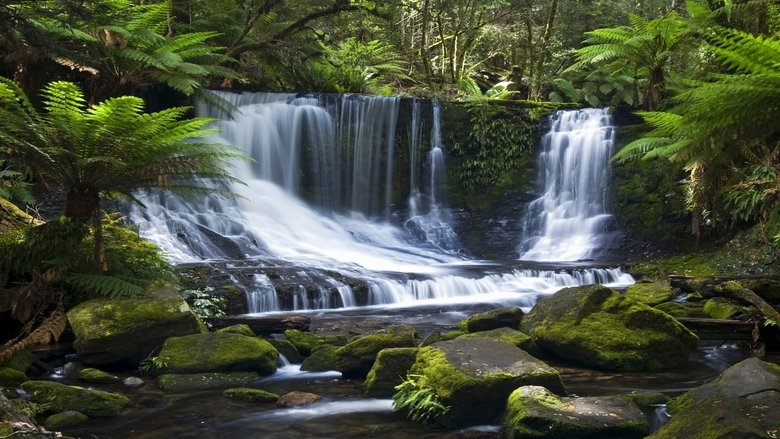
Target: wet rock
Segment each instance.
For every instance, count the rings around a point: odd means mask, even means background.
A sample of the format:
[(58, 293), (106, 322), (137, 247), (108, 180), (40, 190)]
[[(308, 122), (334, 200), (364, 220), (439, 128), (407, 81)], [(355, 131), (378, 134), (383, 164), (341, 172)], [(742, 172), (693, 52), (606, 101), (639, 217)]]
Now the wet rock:
[(440, 331), (434, 331), (426, 337), (425, 338), (420, 344), (421, 348), (423, 346), (428, 346), (432, 344), (443, 340), (443, 337)]
[(138, 388), (144, 386), (145, 383), (144, 380), (138, 377), (128, 377), (123, 380), (122, 381), (123, 385), (130, 388)]
[(654, 306), (673, 299), (674, 295), (672, 288), (668, 283), (662, 282), (637, 282), (637, 283), (630, 285), (625, 292), (625, 296), (630, 299), (650, 306)]
[(338, 358), (338, 369), (345, 377), (365, 377), (373, 365), (377, 355), (382, 349), (390, 348), (411, 347), (416, 347), (414, 328), (404, 325), (390, 325), (385, 332), (367, 335), (357, 338), (335, 351)]
[(504, 426), (505, 438), (565, 438), (569, 439), (586, 438), (643, 438), (648, 432), (648, 423), (645, 416), (630, 398), (622, 396), (605, 396), (578, 398), (559, 397), (542, 386), (523, 386), (512, 392), (508, 399)]
[(333, 345), (342, 346), (347, 343), (346, 337), (339, 335), (325, 335), (292, 329), (284, 331), (284, 335), (287, 340), (294, 345), (300, 354), (304, 356), (310, 355), (313, 349), (318, 346), (327, 345)]
[(69, 410), (59, 413), (53, 414), (46, 419), (44, 423), (45, 428), (53, 431), (57, 431), (81, 424), (89, 420), (89, 416), (77, 411)]
[(33, 400), (46, 405), (47, 409), (54, 412), (62, 412), (70, 410), (81, 412), (90, 417), (98, 417), (117, 416), (129, 403), (129, 399), (121, 394), (95, 390), (91, 390), (75, 386), (70, 386), (50, 381), (27, 381), (20, 386), (31, 396)]
[(465, 332), (471, 333), (490, 330), (505, 327), (513, 329), (517, 329), (524, 314), (520, 308), (514, 307), (505, 307), (474, 314), (460, 322), (459, 327)]
[(279, 395), (261, 389), (245, 387), (240, 387), (238, 388), (231, 388), (223, 391), (223, 396), (229, 398), (251, 403), (274, 403), (279, 399)]
[(486, 337), (498, 339), (514, 345), (523, 350), (532, 354), (535, 354), (541, 350), (539, 348), (531, 337), (517, 330), (506, 327), (496, 329), (476, 332), (462, 335), (458, 338)]
[(598, 285), (564, 288), (551, 296), (541, 299), (523, 319), (520, 330), (531, 336), (540, 347), (564, 359), (602, 370), (633, 371), (648, 371), (678, 368), (687, 364), (689, 355), (697, 346), (698, 338), (674, 318), (649, 306), (635, 302), (605, 287)]
[(751, 357), (725, 370), (715, 381), (693, 389), (670, 401), (667, 409), (672, 418), (667, 424), (649, 437), (653, 439), (675, 439), (679, 438), (696, 439), (771, 438), (780, 433), (780, 419), (777, 415), (780, 411), (780, 366)]
[(312, 404), (322, 399), (321, 396), (313, 393), (297, 391), (293, 391), (281, 396), (276, 403), (277, 406), (285, 408), (303, 406)]
[(84, 368), (79, 373), (79, 379), (87, 383), (94, 384), (105, 384), (119, 381), (119, 378), (116, 376), (100, 370), (93, 368)]
[(6, 362), (0, 365), (1, 366), (7, 367), (21, 371), (25, 372), (35, 363), (36, 357), (31, 353), (29, 351), (23, 350), (14, 355)]
[(180, 337), (173, 337), (166, 340), (158, 356), (167, 363), (160, 369), (161, 373), (184, 373), (250, 371), (263, 375), (271, 374), (276, 370), (278, 361), (278, 352), (268, 341), (255, 337), (249, 337), (234, 333), (210, 333), (206, 334), (196, 334)]
[(395, 392), (395, 386), (400, 385), (415, 362), (418, 348), (386, 348), (379, 352), (373, 365), (368, 374), (364, 383), (365, 395), (368, 397), (383, 397), (392, 396)]
[(145, 296), (139, 297), (111, 299), (102, 298), (85, 301), (68, 311), (67, 316), (76, 338), (74, 345), (81, 361), (90, 365), (102, 365), (116, 363), (130, 363), (136, 365), (159, 348), (167, 338), (201, 332), (198, 322), (187, 304), (172, 285), (150, 290)]
[(489, 338), (459, 338), (454, 340), (441, 342), (419, 349), (415, 363), (408, 374), (419, 376), (418, 386), (431, 389), (442, 405), (449, 407), (448, 412), (436, 415), (436, 421), (449, 427), (494, 423), (504, 408), (507, 398), (513, 390), (524, 385), (540, 385), (562, 395), (565, 391), (560, 376), (556, 370), (517, 347), (505, 342)]
[(185, 392), (228, 388), (235, 387), (245, 386), (253, 380), (257, 379), (258, 375), (253, 372), (215, 372), (213, 373), (181, 374), (165, 374), (160, 376), (158, 381), (159, 387), (168, 392)]
[(84, 367), (81, 363), (73, 362), (68, 362), (63, 365), (62, 374), (63, 378), (70, 379), (78, 379), (81, 371)]
[(225, 333), (234, 333), (239, 334), (250, 337), (255, 337), (256, 335), (252, 329), (246, 324), (237, 324), (218, 329), (216, 332)]
[(0, 387), (17, 387), (21, 384), (29, 379), (25, 373), (19, 370), (13, 368), (7, 367), (0, 367)]
[(327, 345), (315, 348), (311, 353), (311, 355), (304, 360), (301, 365), (301, 371), (319, 372), (338, 370), (338, 358), (335, 351), (340, 347)]
[(705, 317), (701, 303), (683, 302), (664, 302), (653, 307), (659, 310), (674, 317)]
[(268, 339), (268, 342), (272, 345), (279, 351), (280, 355), (282, 355), (290, 362), (295, 364), (299, 364), (303, 361), (303, 357), (298, 351), (294, 345), (287, 340), (279, 339)]

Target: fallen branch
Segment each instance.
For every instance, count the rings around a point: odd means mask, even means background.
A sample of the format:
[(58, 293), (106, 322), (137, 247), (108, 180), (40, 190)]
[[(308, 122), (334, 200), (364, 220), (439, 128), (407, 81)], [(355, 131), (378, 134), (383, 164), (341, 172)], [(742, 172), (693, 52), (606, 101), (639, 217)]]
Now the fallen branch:
[(766, 318), (780, 324), (780, 313), (763, 299), (751, 290), (744, 287), (737, 281), (728, 281), (716, 286), (715, 291), (722, 296), (734, 298), (750, 304), (757, 308)]

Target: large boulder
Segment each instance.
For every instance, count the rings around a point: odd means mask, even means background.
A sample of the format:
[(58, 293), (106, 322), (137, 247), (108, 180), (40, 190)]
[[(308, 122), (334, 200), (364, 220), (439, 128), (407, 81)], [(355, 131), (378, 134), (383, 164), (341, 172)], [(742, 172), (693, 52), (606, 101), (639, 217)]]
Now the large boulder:
[(492, 330), (498, 328), (507, 327), (513, 329), (517, 329), (524, 314), (520, 308), (514, 307), (505, 307), (474, 314), (463, 320), (459, 324), (460, 329), (468, 333)]
[(167, 338), (201, 332), (199, 323), (188, 305), (173, 287), (167, 286), (150, 290), (146, 295), (139, 297), (110, 299), (104, 298), (88, 300), (69, 310), (67, 316), (76, 338), (74, 345), (82, 363), (92, 365), (102, 365), (116, 363), (128, 363), (136, 365), (159, 348)]
[(212, 372), (210, 373), (180, 374), (165, 374), (160, 376), (158, 382), (161, 389), (168, 392), (187, 392), (228, 388), (245, 386), (259, 377), (255, 372)]
[(534, 355), (540, 350), (531, 337), (515, 329), (511, 329), (507, 327), (502, 327), (495, 329), (476, 332), (460, 335), (461, 338), (485, 337), (498, 339), (514, 345)]
[(129, 399), (121, 394), (83, 388), (75, 386), (70, 386), (50, 381), (31, 380), (21, 384), (22, 389), (30, 395), (34, 401), (45, 405), (48, 410), (53, 412), (78, 411), (90, 417), (103, 417), (119, 415), (129, 403)]
[(159, 372), (168, 374), (172, 373), (179, 374), (210, 372), (231, 372), (238, 371), (255, 372), (261, 375), (267, 375), (276, 371), (279, 353), (268, 341), (255, 337), (250, 337), (236, 333), (222, 332), (218, 333), (196, 334), (179, 337), (173, 337), (166, 340), (158, 356), (166, 363), (159, 368)]
[(565, 390), (559, 374), (556, 370), (517, 347), (505, 342), (489, 338), (459, 338), (454, 340), (440, 342), (419, 349), (414, 365), (408, 375), (418, 377), (416, 387), (434, 395), (441, 405), (449, 408), (446, 412), (435, 414), (435, 421), (450, 427), (494, 423), (504, 408), (507, 398), (514, 389), (526, 385), (536, 385), (545, 387), (556, 393), (563, 394)]
[(674, 298), (673, 288), (666, 282), (638, 282), (631, 285), (626, 289), (625, 296), (637, 302), (641, 302), (650, 306), (654, 306), (669, 301)]
[(710, 383), (693, 389), (669, 402), (668, 409), (671, 419), (666, 425), (649, 437), (653, 439), (713, 439), (776, 438), (780, 429), (780, 383), (780, 366), (751, 357), (731, 367)]
[(415, 362), (418, 348), (387, 348), (379, 352), (373, 365), (368, 374), (364, 383), (365, 394), (369, 397), (381, 397), (392, 396), (395, 392), (395, 387), (403, 382), (408, 372)]
[(338, 346), (326, 345), (314, 349), (311, 353), (311, 355), (302, 361), (300, 371), (316, 372), (320, 372), (338, 370), (338, 358), (336, 352), (339, 348)]
[(698, 338), (671, 316), (644, 304), (633, 301), (610, 289), (599, 285), (590, 285), (563, 289), (551, 296), (541, 299), (522, 320), (521, 331), (531, 336), (541, 348), (565, 359), (598, 369), (624, 371), (646, 371), (670, 369), (684, 366), (687, 362), (689, 355), (697, 346)]
[(305, 331), (294, 329), (289, 329), (284, 331), (284, 336), (297, 350), (301, 355), (306, 356), (310, 355), (313, 349), (320, 346), (327, 345), (333, 345), (342, 346), (347, 343), (346, 337), (340, 335), (324, 334), (317, 334)]
[(648, 432), (649, 426), (646, 417), (630, 398), (623, 396), (608, 396), (573, 398), (560, 397), (541, 386), (523, 386), (512, 392), (508, 399), (504, 424), (504, 437), (511, 439), (532, 438), (565, 438), (569, 439), (590, 438), (602, 438), (637, 439), (645, 437)]
[(338, 369), (345, 377), (365, 377), (373, 365), (378, 353), (382, 350), (388, 348), (416, 347), (415, 337), (416, 333), (414, 328), (404, 325), (391, 325), (384, 332), (366, 335), (355, 339), (335, 351), (338, 358)]

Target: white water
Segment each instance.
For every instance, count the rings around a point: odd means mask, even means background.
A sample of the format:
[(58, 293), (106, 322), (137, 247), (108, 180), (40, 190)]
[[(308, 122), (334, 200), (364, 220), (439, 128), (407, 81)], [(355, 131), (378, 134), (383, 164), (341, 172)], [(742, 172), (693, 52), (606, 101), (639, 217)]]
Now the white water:
[(538, 261), (577, 261), (589, 258), (601, 245), (602, 234), (613, 217), (606, 212), (605, 202), (608, 179), (609, 164), (614, 140), (614, 130), (608, 109), (584, 109), (572, 111), (560, 111), (551, 117), (551, 129), (542, 139), (543, 151), (539, 157), (540, 179), (545, 192), (541, 197), (531, 203), (526, 220), (523, 245), (526, 250), (521, 255), (520, 259)]
[[(512, 302), (529, 308), (540, 294), (550, 294), (565, 286), (594, 282), (622, 286), (634, 281), (619, 270), (598, 269), (572, 270), (566, 272), (522, 270), (480, 272), (464, 269), (468, 265), (463, 257), (434, 242), (421, 242), (403, 229), (383, 219), (388, 211), (392, 186), (394, 141), (399, 107), (397, 98), (342, 97), (331, 103), (283, 94), (222, 94), (242, 110), (229, 119), (213, 109), (201, 108), (199, 114), (224, 117), (217, 125), (223, 133), (214, 140), (237, 145), (256, 161), (236, 163), (234, 175), (246, 183), (229, 188), (240, 196), (236, 201), (212, 197), (189, 201), (173, 195), (154, 192), (137, 195), (148, 208), (131, 210), (131, 218), (145, 236), (153, 240), (176, 262), (251, 258), (272, 259), (276, 264), (300, 268), (300, 276), (312, 279), (316, 287), (298, 285), (293, 288), (291, 304), (282, 305), (272, 282), (260, 272), (245, 283), (250, 312), (356, 307), (357, 300), (352, 288), (321, 273), (337, 272), (368, 284), (368, 305), (399, 306), (469, 302)], [(443, 160), (438, 113), (435, 113), (429, 161), (429, 216), (444, 225), (441, 203)], [(305, 203), (299, 196), (304, 179), (310, 181), (314, 205)], [(316, 276), (307, 274), (307, 270), (320, 270)]]

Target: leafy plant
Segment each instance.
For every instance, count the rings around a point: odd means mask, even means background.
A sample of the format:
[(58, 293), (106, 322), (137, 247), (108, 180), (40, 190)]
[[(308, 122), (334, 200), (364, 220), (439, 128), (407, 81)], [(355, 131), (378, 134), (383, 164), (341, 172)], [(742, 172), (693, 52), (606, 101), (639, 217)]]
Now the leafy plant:
[(154, 374), (158, 371), (163, 369), (168, 366), (166, 359), (163, 357), (158, 356), (154, 356), (145, 359), (140, 362), (138, 367), (140, 371), (146, 374)]
[(469, 76), (462, 76), (458, 82), (458, 92), (462, 95), (464, 100), (470, 101), (502, 100), (507, 99), (517, 92), (508, 89), (508, 87), (513, 83), (510, 81), (502, 81), (497, 83), (490, 88), (483, 92), (473, 78)]
[(396, 411), (405, 410), (408, 414), (408, 418), (415, 422), (428, 423), (445, 414), (451, 409), (443, 404), (433, 388), (425, 384), (425, 379), (422, 375), (409, 374), (403, 382), (395, 387), (396, 392), (393, 397), (393, 409)]
[(208, 320), (212, 318), (225, 316), (227, 301), (226, 297), (213, 295), (214, 287), (207, 286), (202, 289), (186, 290), (181, 293), (185, 300), (189, 303), (193, 313), (202, 321), (210, 327)]

